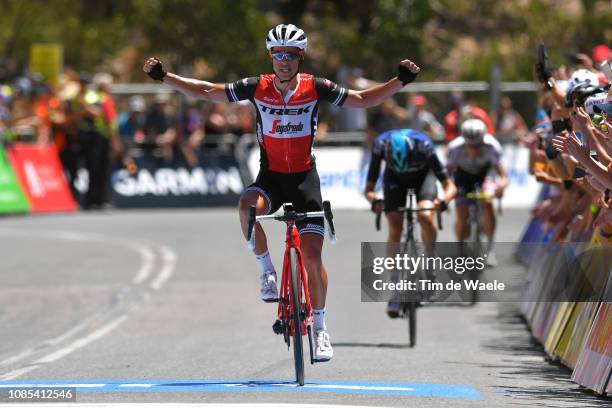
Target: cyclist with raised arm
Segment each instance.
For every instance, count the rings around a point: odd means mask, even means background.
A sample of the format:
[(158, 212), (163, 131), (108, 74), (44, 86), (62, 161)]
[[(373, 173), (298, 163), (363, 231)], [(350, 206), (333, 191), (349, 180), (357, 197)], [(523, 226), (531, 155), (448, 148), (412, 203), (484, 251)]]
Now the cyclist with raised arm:
[[(453, 199), (457, 190), (447, 175), (446, 170), (437, 156), (434, 145), (428, 136), (423, 133), (410, 129), (385, 131), (374, 140), (364, 195), (371, 204), (373, 211), (378, 213), (384, 211), (387, 219), (389, 228), (387, 243), (400, 243), (403, 227), (403, 213), (394, 210), (406, 206), (408, 189), (413, 189), (416, 194), (418, 208), (429, 208), (440, 207), (441, 210), (445, 210), (449, 201)], [(421, 227), (422, 238), (426, 249), (426, 255), (433, 256), (437, 233), (434, 223), (432, 211), (423, 211), (418, 213), (418, 220)], [(374, 189), (380, 173), (381, 163), (384, 159), (386, 163), (383, 178), (383, 200), (378, 199)], [(393, 298), (387, 305), (387, 313), (392, 319), (399, 316), (401, 302)], [(438, 200), (436, 178), (441, 182), (445, 198)]]
[[(487, 133), (487, 128), (484, 122), (478, 119), (469, 119), (462, 123), (460, 130), (460, 136), (449, 143), (447, 168), (458, 189), (456, 204), (457, 212), (455, 230), (458, 241), (462, 246), (469, 234), (469, 211), (465, 194), (475, 192), (476, 186), (480, 187), (481, 191), (492, 197), (482, 201), (483, 217), (483, 230), (487, 238), (486, 257), (488, 266), (497, 266), (497, 261), (493, 248), (496, 223), (496, 217), (491, 198), (496, 197), (500, 198), (508, 184), (506, 171), (501, 161), (502, 151), (501, 145), (494, 137)], [(498, 181), (495, 180), (495, 172), (498, 176)]]
[[(280, 24), (269, 31), (265, 42), (272, 62), (272, 73), (242, 79), (232, 83), (213, 83), (201, 80), (185, 78), (164, 71), (160, 61), (155, 58), (147, 59), (143, 68), (153, 79), (161, 81), (191, 97), (220, 102), (249, 100), (255, 105), (257, 113), (256, 134), (260, 149), (260, 170), (255, 182), (244, 191), (239, 202), (239, 212), (242, 231), (247, 236), (249, 207), (255, 204), (258, 215), (273, 213), (285, 202), (293, 202), (296, 212), (321, 211), (322, 203), (319, 180), (313, 154), (313, 146), (316, 133), (318, 104), (322, 100), (342, 107), (366, 108), (377, 105), (415, 79), (420, 68), (407, 58), (399, 63), (397, 76), (384, 83), (358, 91), (345, 89), (328, 80), (299, 72), (307, 47), (307, 38), (304, 31), (292, 24)], [(308, 285), (313, 307), (315, 340), (315, 357), (319, 362), (332, 359), (333, 353), (325, 322), (325, 306), (327, 287), (327, 272), (321, 260), (324, 231), (323, 220), (297, 223), (301, 238), (301, 248), (308, 277)], [(254, 252), (261, 266), (261, 298), (265, 301), (276, 301), (278, 297), (276, 272), (269, 255), (265, 233), (259, 224), (255, 226), (256, 244)]]

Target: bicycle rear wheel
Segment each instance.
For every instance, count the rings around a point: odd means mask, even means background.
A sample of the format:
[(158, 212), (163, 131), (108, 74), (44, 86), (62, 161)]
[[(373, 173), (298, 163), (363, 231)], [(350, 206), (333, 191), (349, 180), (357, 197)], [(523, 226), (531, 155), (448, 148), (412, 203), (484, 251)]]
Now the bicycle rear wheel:
[(291, 298), (293, 313), (292, 319), (294, 328), (293, 333), (293, 338), (294, 356), (296, 380), (300, 386), (304, 386), (304, 369), (303, 350), (302, 325), (302, 312), (301, 295), (302, 291), (301, 272), (297, 264), (297, 253), (295, 249), (291, 247), (290, 252), (291, 282)]
[(409, 341), (410, 347), (414, 347), (416, 345), (417, 331), (416, 314), (416, 310), (417, 302), (411, 301), (406, 304), (406, 308), (405, 312), (407, 316), (408, 320), (409, 336)]
[[(482, 257), (485, 255), (484, 251), (484, 247), (481, 240), (482, 226), (481, 227), (480, 212), (474, 209), (474, 217), (471, 230), (473, 234), (472, 239), (472, 248), (474, 257)], [(470, 301), (472, 305), (478, 304), (479, 296), (478, 290), (474, 289), (470, 293)], [(469, 278), (474, 281), (480, 279), (480, 272), (474, 269), (468, 273)]]
[[(409, 301), (404, 304), (404, 314), (408, 321), (408, 327), (409, 343), (410, 347), (414, 347), (416, 345), (417, 333), (417, 319), (416, 314), (417, 302), (421, 300), (418, 297), (417, 299)], [(407, 252), (410, 257), (416, 257), (417, 251), (416, 244), (413, 237), (409, 237), (408, 241), (405, 248)], [(418, 274), (420, 277), (420, 270)]]

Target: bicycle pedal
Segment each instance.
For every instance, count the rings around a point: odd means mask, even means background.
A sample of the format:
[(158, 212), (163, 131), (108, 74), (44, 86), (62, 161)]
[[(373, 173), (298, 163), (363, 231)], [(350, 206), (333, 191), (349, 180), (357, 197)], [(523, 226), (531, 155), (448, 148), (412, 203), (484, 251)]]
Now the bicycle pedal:
[(284, 334), (285, 330), (285, 325), (280, 320), (276, 320), (272, 327), (275, 334), (280, 335), (280, 334)]
[(263, 301), (266, 303), (278, 303), (279, 301), (279, 299), (277, 298), (273, 299), (264, 299)]

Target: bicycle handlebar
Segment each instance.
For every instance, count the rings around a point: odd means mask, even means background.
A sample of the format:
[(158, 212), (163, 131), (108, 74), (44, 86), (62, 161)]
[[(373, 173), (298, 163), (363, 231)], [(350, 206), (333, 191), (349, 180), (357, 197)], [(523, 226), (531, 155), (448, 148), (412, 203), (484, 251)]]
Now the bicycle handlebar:
[[(478, 192), (469, 192), (465, 195), (468, 200), (477, 200), (475, 201), (487, 200), (491, 199), (496, 198), (495, 194), (485, 193), (480, 191)], [(497, 197), (497, 201), (498, 205), (497, 206), (497, 210), (498, 214), (502, 214), (502, 201), (501, 197)]]
[[(255, 206), (250, 206), (249, 211), (247, 238), (248, 243), (251, 250), (255, 249), (255, 236), (254, 231), (255, 223), (265, 220), (273, 220), (286, 222), (293, 221), (301, 221), (310, 218), (324, 218), (328, 225), (329, 229), (329, 238), (331, 243), (335, 245), (336, 241), (335, 228), (333, 222), (333, 214), (331, 209), (331, 205), (329, 201), (323, 201), (323, 211), (319, 211), (299, 213), (296, 212), (291, 209), (280, 215), (263, 215), (257, 216)], [(284, 203), (283, 207), (287, 206), (288, 203)]]

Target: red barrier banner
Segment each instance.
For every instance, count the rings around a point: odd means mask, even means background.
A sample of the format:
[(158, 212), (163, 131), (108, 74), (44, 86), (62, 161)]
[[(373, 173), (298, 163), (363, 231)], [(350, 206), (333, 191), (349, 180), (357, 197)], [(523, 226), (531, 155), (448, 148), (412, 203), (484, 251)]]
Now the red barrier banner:
[(7, 149), (7, 154), (14, 170), (27, 195), (33, 213), (34, 212), (75, 211), (78, 207), (72, 196), (64, 175), (57, 150), (55, 146), (48, 146), (25, 144), (16, 144)]

